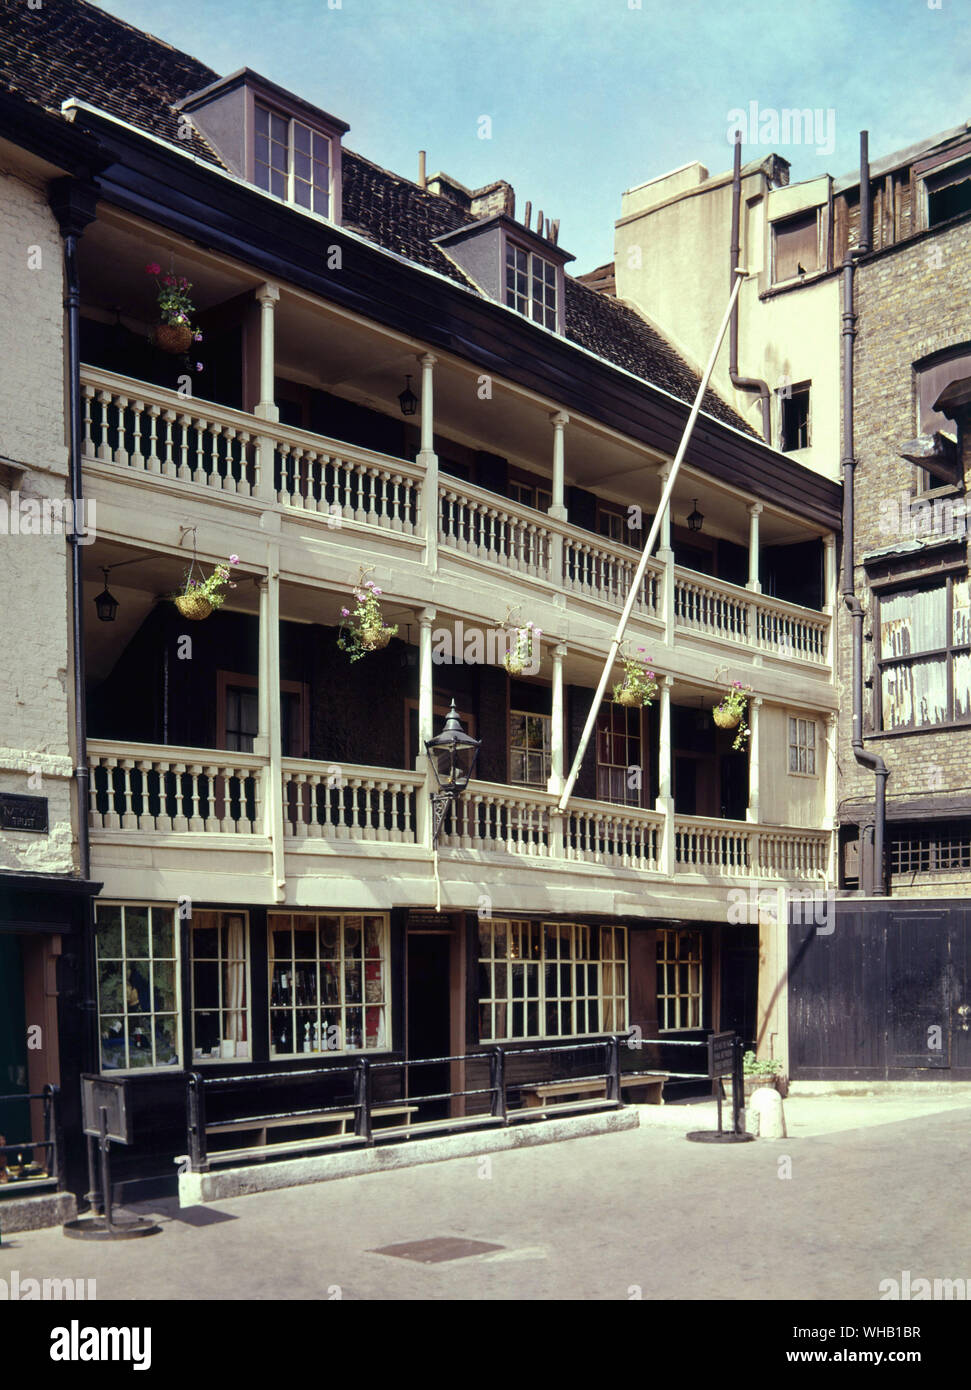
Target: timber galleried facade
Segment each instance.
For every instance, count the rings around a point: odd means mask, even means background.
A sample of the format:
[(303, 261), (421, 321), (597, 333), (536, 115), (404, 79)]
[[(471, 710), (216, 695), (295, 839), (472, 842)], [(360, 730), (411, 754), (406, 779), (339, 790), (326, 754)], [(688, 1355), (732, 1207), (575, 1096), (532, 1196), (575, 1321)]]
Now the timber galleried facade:
[[(15, 310), (42, 325), (51, 380), (9, 382), (4, 398), (6, 498), (54, 457), (61, 462), (34, 491), (63, 497), (72, 444), (96, 527), (74, 551), (82, 576), (77, 650), (69, 653), (63, 536), (17, 537), (52, 568), (43, 618), (81, 672), (82, 700), (54, 702), (3, 764), (3, 788), (21, 793), (34, 754), (60, 745), (58, 833), (74, 850), (44, 870), (79, 893), (90, 911), (45, 915), (62, 1024), (72, 1042), (32, 1062), (39, 1081), (60, 1079), (74, 1136), (78, 1071), (132, 1074), (143, 1122), (141, 1156), (161, 1170), (185, 1147), (180, 1108), (186, 1069), (229, 1075), (376, 1059), (476, 1056), (495, 1043), (563, 1043), (628, 1032), (682, 1039), (729, 1027), (785, 1061), (784, 943), (758, 914), (759, 892), (833, 881), (835, 803), (833, 641), (839, 487), (762, 443), (728, 405), (709, 392), (634, 613), (628, 643), (652, 657), (660, 689), (649, 710), (605, 703), (570, 806), (556, 809), (615, 623), (697, 388), (697, 377), (643, 320), (568, 276), (556, 226), (526, 226), (507, 183), (472, 191), (441, 174), (414, 185), (346, 149), (344, 123), (246, 69), (227, 78), (78, 0), (46, 0), (42, 23), (23, 6), (4, 6), (2, 133), (24, 225), (5, 229), (6, 284), (4, 354), (12, 352)], [(436, 890), (424, 746), (452, 704), (482, 747), (474, 781), (442, 831)], [(157, 347), (153, 264), (190, 282), (202, 339), (182, 361)], [(398, 636), (354, 664), (336, 645), (343, 612), (365, 573)], [(233, 555), (233, 589), (205, 622), (187, 622), (169, 600), (193, 555), (206, 573)], [(748, 745), (715, 728), (710, 709), (733, 680), (751, 688)], [(497, 630), (530, 622), (540, 631), (526, 672), (510, 676), (493, 648)], [(60, 315), (59, 233), (68, 239), (68, 301), (77, 276), (79, 366)], [(37, 878), (36, 840), (6, 834), (3, 873)], [(27, 247), (44, 243), (45, 279), (26, 280)], [(384, 1071), (388, 1103), (406, 1098), (402, 1069)], [(452, 1063), (432, 1089), (460, 1090), (469, 1077)], [(4, 540), (3, 592), (20, 592)], [(15, 432), (43, 418), (48, 437), (32, 443)], [(29, 934), (23, 913), (0, 924), (10, 936)], [(71, 758), (82, 804), (67, 808)], [(3, 980), (10, 995), (26, 988), (11, 966)], [(649, 1064), (680, 1070), (656, 1047)]]

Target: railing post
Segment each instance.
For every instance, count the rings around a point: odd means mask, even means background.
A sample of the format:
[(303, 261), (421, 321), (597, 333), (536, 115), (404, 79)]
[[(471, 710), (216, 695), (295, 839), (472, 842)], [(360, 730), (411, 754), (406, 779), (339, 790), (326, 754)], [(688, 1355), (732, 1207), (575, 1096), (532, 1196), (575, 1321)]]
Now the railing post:
[(204, 1085), (204, 1078), (199, 1072), (189, 1072), (187, 1076), (187, 1137), (191, 1171), (196, 1172), (209, 1172), (207, 1149)]
[(508, 1123), (505, 1077), (505, 1055), (501, 1046), (497, 1046), (490, 1051), (490, 1086), (493, 1092), (491, 1114), (496, 1117)]
[(358, 1067), (355, 1079), (355, 1101), (357, 1109), (355, 1120), (355, 1134), (369, 1144), (373, 1142), (371, 1109), (372, 1105), (372, 1080), (369, 1060), (365, 1057), (361, 1057), (358, 1062)]
[(613, 1034), (606, 1044), (607, 1054), (607, 1067), (608, 1099), (612, 1099), (618, 1105), (622, 1105), (620, 1050), (620, 1035)]

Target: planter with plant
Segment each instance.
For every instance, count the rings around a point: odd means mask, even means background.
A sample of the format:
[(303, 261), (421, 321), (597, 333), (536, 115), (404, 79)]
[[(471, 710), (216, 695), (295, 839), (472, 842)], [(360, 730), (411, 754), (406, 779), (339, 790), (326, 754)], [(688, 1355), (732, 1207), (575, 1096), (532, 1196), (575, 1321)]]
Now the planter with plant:
[[(185, 576), (181, 593), (174, 595), (173, 600), (182, 616), (191, 620), (203, 620), (224, 603), (226, 588), (236, 588), (229, 578), (231, 571), (227, 565), (217, 565), (208, 576), (204, 576), (194, 557)], [(229, 566), (239, 564), (238, 556), (232, 554), (229, 558)]]
[(341, 622), (338, 643), (339, 648), (349, 654), (351, 662), (358, 660), (368, 653), (385, 648), (398, 631), (398, 625), (390, 626), (384, 624), (379, 601), (383, 591), (371, 579), (365, 579), (363, 569), (361, 579), (352, 592), (357, 604), (354, 610), (345, 607), (341, 609)]
[(736, 680), (719, 702), (714, 706), (712, 711), (715, 724), (721, 729), (737, 729), (736, 736), (732, 746), (734, 751), (739, 751), (750, 736), (750, 731), (745, 718), (751, 687), (744, 686)]
[(193, 343), (202, 341), (202, 334), (192, 325), (195, 309), (191, 296), (192, 284), (184, 277), (178, 277), (170, 273), (160, 279), (161, 267), (156, 263), (149, 263), (144, 269), (155, 278), (158, 292), (158, 304), (161, 321), (155, 329), (154, 340), (157, 347), (163, 351), (178, 355), (187, 354)]
[(623, 680), (613, 685), (613, 701), (627, 707), (649, 707), (658, 693), (657, 677), (651, 666), (651, 658), (644, 656), (644, 648), (639, 646), (637, 657), (623, 656), (622, 661), (624, 672)]
[(782, 1075), (782, 1063), (779, 1059), (773, 1058), (758, 1060), (754, 1051), (750, 1050), (743, 1055), (743, 1069), (744, 1091), (746, 1098), (755, 1090), (761, 1087), (768, 1087), (783, 1091), (784, 1079)]
[(527, 670), (534, 671), (539, 667), (535, 657), (535, 646), (539, 639), (539, 631), (532, 622), (527, 622), (524, 626), (511, 628), (515, 642), (502, 658), (505, 668), (511, 676), (518, 676)]

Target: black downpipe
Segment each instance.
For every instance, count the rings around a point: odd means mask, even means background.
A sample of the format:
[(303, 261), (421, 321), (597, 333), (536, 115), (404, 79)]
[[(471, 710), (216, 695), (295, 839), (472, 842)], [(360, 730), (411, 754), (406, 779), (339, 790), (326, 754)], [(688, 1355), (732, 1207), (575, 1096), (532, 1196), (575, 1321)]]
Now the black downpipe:
[(854, 301), (855, 260), (871, 248), (871, 204), (869, 183), (868, 132), (861, 133), (860, 237), (856, 250), (847, 249), (842, 266), (842, 407), (843, 431), (841, 460), (844, 489), (843, 518), (843, 569), (842, 596), (852, 624), (852, 747), (857, 763), (873, 772), (875, 777), (875, 808), (872, 858), (861, 851), (861, 887), (865, 896), (886, 896), (885, 868), (886, 784), (889, 772), (883, 759), (865, 748), (863, 740), (862, 695), (863, 608), (855, 592), (854, 489), (856, 460), (854, 454), (854, 343), (856, 332)]
[[(74, 719), (79, 865), (81, 879), (90, 880), (90, 850), (88, 820), (90, 781), (86, 742), (86, 709), (84, 675), (84, 636), (81, 546), (89, 537), (81, 534), (84, 518), (81, 454), (80, 291), (77, 245), (86, 226), (95, 216), (97, 193), (91, 186), (67, 177), (50, 184), (49, 200), (64, 242), (65, 299), (67, 358), (67, 402), (69, 470), (73, 523), (70, 533)], [(82, 1068), (89, 1071), (98, 1070), (94, 962), (93, 899), (87, 895), (84, 938), (81, 952)]]
[[(760, 393), (763, 424), (763, 434), (765, 443), (771, 446), (771, 399), (768, 385), (760, 379), (741, 377), (738, 370), (739, 303), (736, 297), (730, 322), (729, 357), (729, 373), (732, 386), (737, 390)], [(734, 288), (740, 252), (741, 145), (741, 132), (736, 132), (734, 151), (732, 194), (730, 264), (729, 290)]]

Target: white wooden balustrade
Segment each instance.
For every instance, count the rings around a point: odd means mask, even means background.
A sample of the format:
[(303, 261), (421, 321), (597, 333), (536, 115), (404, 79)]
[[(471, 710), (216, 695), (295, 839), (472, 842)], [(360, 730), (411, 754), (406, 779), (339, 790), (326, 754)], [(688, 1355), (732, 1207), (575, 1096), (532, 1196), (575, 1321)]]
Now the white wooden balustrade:
[(267, 760), (252, 754), (167, 746), (130, 744), (121, 748), (106, 742), (91, 740), (87, 743), (90, 770), (89, 825), (93, 830), (132, 830), (147, 833), (211, 833), (249, 835), (263, 833), (264, 780)]
[(259, 438), (263, 423), (248, 414), (85, 366), (82, 370), (83, 457), (139, 472), (206, 486), (242, 496), (255, 495), (259, 485), (261, 464)]
[(676, 625), (712, 636), (746, 644), (750, 641), (749, 618), (749, 596), (741, 589), (733, 594), (730, 588), (678, 568), (676, 572), (674, 608)]
[[(640, 558), (636, 551), (584, 536), (571, 529), (564, 538), (564, 562), (563, 587), (583, 597), (621, 608), (625, 602)], [(649, 562), (633, 612), (653, 615), (657, 613), (659, 588), (663, 570), (660, 565)]]
[(277, 500), (283, 505), (412, 535), (417, 531), (420, 515), (421, 469), (351, 445), (333, 442), (309, 433), (274, 424), (266, 430), (273, 440), (274, 484)]
[(565, 857), (576, 862), (601, 864), (626, 869), (657, 871), (659, 843), (664, 824), (663, 814), (637, 808), (609, 806), (596, 802), (573, 800), (568, 807), (565, 834)]
[(557, 801), (555, 797), (542, 791), (474, 781), (448, 815), (442, 827), (440, 842), (444, 848), (495, 851), (530, 857), (558, 857), (556, 848), (551, 842), (550, 811)]
[(827, 869), (830, 835), (827, 831), (758, 825), (697, 817), (676, 816), (674, 822), (676, 871), (717, 877), (764, 878), (787, 880), (814, 879)]
[(421, 776), (412, 772), (285, 759), (283, 763), (283, 822), (285, 835), (299, 841), (320, 839), (364, 842), (381, 841), (414, 844), (416, 840), (416, 797), (424, 783)]
[(551, 561), (553, 532), (544, 515), (468, 484), (454, 484), (443, 480), (440, 486), (440, 542), (442, 546), (507, 569), (552, 581)]

